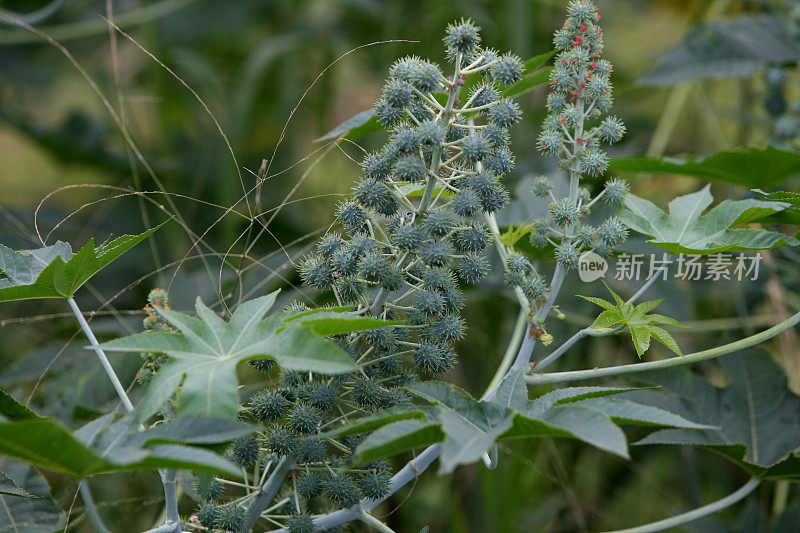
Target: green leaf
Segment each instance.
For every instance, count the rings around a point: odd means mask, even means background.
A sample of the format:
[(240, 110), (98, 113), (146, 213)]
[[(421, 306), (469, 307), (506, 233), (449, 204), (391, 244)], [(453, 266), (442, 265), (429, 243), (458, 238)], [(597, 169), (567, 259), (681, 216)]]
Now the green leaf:
[(16, 400), (0, 388), (0, 414), (1, 416), (11, 420), (16, 420), (34, 418), (40, 418), (38, 415)]
[(548, 67), (539, 70), (522, 78), (510, 86), (501, 91), (501, 96), (507, 98), (513, 98), (525, 94), (538, 88), (547, 85), (549, 82), (552, 67)]
[(358, 113), (338, 125), (322, 136), (314, 140), (314, 142), (322, 142), (332, 140), (342, 136), (352, 140), (356, 140), (382, 128), (380, 124), (375, 117), (375, 109), (370, 109)]
[(650, 201), (629, 194), (625, 201), (624, 208), (618, 215), (621, 221), (635, 231), (652, 237), (649, 243), (677, 254), (697, 254), (704, 255), (723, 252), (771, 249), (776, 247), (800, 245), (800, 241), (779, 233), (756, 229), (737, 229), (737, 227), (769, 214), (785, 210), (780, 204), (756, 200), (726, 200), (702, 215), (713, 201), (709, 185), (699, 191), (676, 198), (670, 203), (668, 215)]
[(786, 31), (789, 25), (784, 17), (764, 15), (744, 15), (737, 17), (714, 21), (695, 29), (690, 35), (660, 58), (655, 68), (638, 80), (638, 84), (648, 86), (668, 86), (693, 80), (715, 78), (741, 78), (751, 76), (770, 64), (796, 63), (800, 58), (800, 44)]
[(438, 422), (425, 420), (409, 419), (390, 423), (371, 433), (357, 448), (353, 459), (354, 463), (358, 465), (367, 463), (381, 458), (391, 456), (412, 449), (426, 446), (441, 441), (445, 437)]
[(74, 255), (69, 244), (59, 241), (54, 245), (32, 250), (14, 251), (0, 244), (0, 272), (6, 277), (0, 277), (0, 301), (6, 301), (43, 298), (69, 298), (94, 275), (117, 258), (160, 228), (160, 225), (133, 237), (129, 235), (122, 236), (95, 249), (93, 238)]
[(425, 407), (409, 406), (398, 406), (386, 409), (383, 409), (372, 415), (363, 417), (333, 430), (322, 433), (326, 437), (332, 437), (356, 434), (361, 433), (368, 433), (386, 425), (400, 420), (423, 419), (430, 413), (430, 409)]
[(387, 321), (376, 318), (357, 315), (345, 312), (329, 311), (325, 311), (319, 313), (307, 314), (300, 316), (293, 316), (284, 320), (284, 323), (288, 323), (294, 326), (301, 325), (311, 328), (317, 335), (324, 336), (328, 336), (355, 332), (395, 325), (402, 323), (398, 321)]
[(508, 247), (514, 247), (518, 241), (529, 234), (534, 229), (534, 225), (529, 225), (526, 221), (516, 228), (515, 229), (512, 223), (500, 236), (501, 243)]
[(238, 307), (229, 322), (225, 322), (198, 299), (195, 304), (198, 318), (174, 311), (155, 308), (180, 333), (152, 332), (142, 333), (111, 341), (101, 345), (107, 351), (160, 352), (170, 357), (158, 371), (149, 385), (140, 409), (141, 419), (146, 419), (160, 408), (182, 383), (177, 405), (177, 417), (195, 416), (236, 418), (239, 408), (238, 380), (235, 367), (242, 361), (268, 357), (274, 358), (280, 366), (287, 369), (332, 374), (348, 373), (359, 369), (352, 358), (333, 343), (314, 332), (315, 327), (323, 331), (353, 331), (360, 327), (374, 327), (373, 322), (356, 320), (344, 314), (340, 320), (321, 314), (306, 315), (313, 318), (288, 320), (289, 314), (281, 313), (263, 319), (274, 303), (277, 291), (269, 295), (246, 302)]
[(668, 410), (689, 419), (717, 427), (713, 430), (688, 431), (681, 429), (665, 429), (651, 434), (635, 444), (676, 444), (708, 447), (724, 455), (754, 475), (771, 478), (800, 479), (800, 459), (795, 455), (800, 448), (800, 426), (795, 422), (800, 411), (800, 399), (785, 387), (785, 375), (767, 353), (751, 351), (727, 356), (719, 359), (732, 380), (727, 387), (717, 388), (686, 369), (649, 372), (639, 376), (646, 381), (661, 385), (669, 394), (654, 394), (647, 392), (635, 392), (629, 397), (637, 402)]
[(65, 514), (57, 508), (52, 498), (49, 485), (42, 475), (34, 467), (0, 456), (0, 471), (5, 474), (0, 474), (0, 510), (0, 531), (7, 532), (46, 533), (64, 530)]
[(615, 304), (599, 298), (580, 296), (584, 299), (599, 306), (604, 309), (590, 327), (592, 329), (606, 329), (618, 324), (627, 328), (630, 333), (638, 356), (640, 357), (648, 350), (652, 336), (676, 354), (683, 355), (676, 342), (668, 332), (655, 324), (663, 324), (684, 327), (681, 323), (669, 317), (656, 314), (650, 315), (646, 314), (656, 308), (663, 300), (648, 301), (635, 306), (624, 301), (605, 283), (607, 289), (613, 297)]
[(717, 151), (705, 157), (690, 156), (658, 158), (639, 156), (617, 158), (610, 161), (609, 170), (617, 174), (646, 173), (657, 173), (690, 176), (733, 184), (751, 188), (756, 187), (771, 188), (791, 177), (800, 174), (800, 153), (769, 147), (753, 147), (746, 149)]

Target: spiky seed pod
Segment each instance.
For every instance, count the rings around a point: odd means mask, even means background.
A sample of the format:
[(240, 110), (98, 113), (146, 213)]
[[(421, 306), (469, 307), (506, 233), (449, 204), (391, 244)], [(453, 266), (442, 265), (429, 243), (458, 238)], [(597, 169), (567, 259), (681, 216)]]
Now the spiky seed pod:
[(462, 139), (461, 144), (462, 156), (469, 162), (474, 163), (482, 160), (492, 152), (492, 145), (486, 137), (480, 132), (472, 132)]
[(308, 438), (300, 440), (296, 449), (296, 456), (298, 461), (302, 463), (318, 463), (323, 462), (326, 456), (326, 450), (324, 445), (320, 440)]
[(485, 168), (497, 176), (502, 176), (512, 170), (515, 164), (515, 159), (513, 154), (507, 146), (502, 146), (492, 151), (484, 160), (483, 163)]
[(391, 327), (385, 327), (369, 330), (362, 332), (363, 339), (370, 345), (382, 352), (386, 352), (391, 351), (397, 348), (398, 339), (396, 329)]
[(410, 154), (414, 153), (418, 150), (420, 143), (419, 135), (417, 131), (408, 127), (400, 127), (395, 133), (393, 137), (393, 142), (397, 150), (402, 154)]
[(260, 372), (265, 374), (269, 373), (269, 372), (278, 365), (274, 359), (258, 359), (256, 360), (250, 360), (249, 363), (250, 365)]
[(472, 106), (477, 107), (482, 107), (490, 105), (496, 102), (500, 98), (500, 93), (493, 84), (482, 84), (477, 86), (471, 91), (470, 98), (472, 101)]
[(280, 387), (273, 390), (275, 393), (279, 394), (283, 397), (290, 402), (294, 401), (296, 398), (295, 388), (288, 386)]
[(326, 235), (322, 237), (316, 246), (317, 251), (321, 254), (323, 258), (328, 259), (337, 251), (345, 246), (345, 241), (340, 235), (334, 232)]
[(433, 211), (428, 214), (423, 221), (422, 225), (427, 234), (435, 238), (444, 236), (454, 227), (456, 222), (454, 214), (451, 210), (445, 208), (441, 208)]
[(529, 236), (529, 240), (531, 244), (534, 248), (542, 248), (546, 247), (549, 243), (547, 238), (547, 234), (543, 234), (532, 232)]
[(333, 282), (332, 270), (322, 256), (314, 255), (310, 255), (303, 258), (300, 263), (298, 268), (301, 278), (305, 284), (310, 285), (319, 289), (325, 289), (330, 287)]
[(592, 99), (598, 99), (611, 94), (613, 90), (612, 85), (608, 77), (604, 75), (594, 75), (589, 81), (585, 89), (586, 95)]
[(603, 151), (595, 149), (591, 149), (586, 151), (581, 159), (581, 173), (593, 176), (598, 176), (604, 174), (608, 167), (608, 157)]
[(393, 168), (394, 178), (398, 181), (419, 182), (424, 178), (427, 170), (423, 162), (417, 157), (413, 155), (406, 155), (399, 158), (398, 159)]
[(296, 514), (289, 517), (286, 528), (289, 533), (313, 533), (316, 529), (312, 517), (307, 514)]
[(534, 178), (531, 187), (531, 192), (534, 197), (540, 198), (544, 198), (549, 195), (553, 188), (553, 184), (551, 180), (547, 177), (543, 176), (538, 176)]
[(481, 209), (481, 202), (480, 198), (476, 192), (470, 189), (465, 189), (453, 198), (450, 206), (457, 215), (464, 217), (471, 217)]
[(513, 252), (509, 254), (505, 264), (505, 283), (508, 285), (513, 287), (522, 285), (526, 278), (533, 272), (533, 268), (529, 260), (522, 255), (516, 252)]
[(339, 273), (339, 275), (346, 276), (354, 275), (358, 269), (358, 255), (349, 249), (341, 249), (333, 254), (330, 263), (332, 270)]
[(357, 504), (361, 497), (358, 487), (350, 477), (344, 474), (339, 474), (332, 477), (325, 482), (324, 487), (324, 493), (332, 502), (342, 508), (347, 508)]
[(487, 228), (482, 226), (473, 226), (456, 230), (451, 237), (451, 241), (456, 251), (463, 253), (466, 252), (475, 252), (480, 251), (486, 248), (490, 241), (490, 234)]
[(290, 429), (297, 433), (304, 435), (316, 432), (322, 423), (322, 414), (319, 409), (308, 405), (298, 404), (293, 407), (289, 412), (287, 416), (287, 422)]
[(413, 358), (414, 364), (422, 371), (428, 374), (440, 374), (445, 372), (451, 368), (455, 363), (455, 354), (446, 346), (425, 342), (414, 352)]
[(574, 128), (580, 124), (583, 120), (583, 112), (575, 105), (570, 104), (561, 112), (559, 116), (561, 121), (565, 126)]
[(500, 57), (497, 63), (488, 69), (489, 76), (496, 82), (506, 85), (511, 85), (520, 79), (524, 72), (524, 66), (522, 60), (516, 55), (508, 54)]
[(628, 231), (624, 224), (620, 220), (615, 217), (611, 217), (603, 222), (598, 229), (598, 238), (600, 242), (610, 248), (616, 247), (627, 239)]
[(288, 387), (296, 387), (300, 385), (303, 381), (303, 375), (297, 371), (285, 369), (281, 373), (281, 383)]
[(384, 99), (382, 98), (375, 103), (375, 116), (382, 125), (389, 127), (396, 125), (398, 123), (404, 118), (405, 112), (403, 108), (393, 106)]
[(598, 137), (604, 142), (610, 144), (616, 143), (622, 139), (626, 132), (626, 128), (622, 122), (616, 117), (606, 117), (601, 124), (597, 127)]
[(443, 76), (439, 67), (435, 64), (431, 62), (421, 60), (412, 71), (410, 83), (423, 92), (431, 92), (438, 91), (442, 86), (442, 80)]
[(426, 341), (451, 342), (462, 338), (466, 330), (466, 324), (464, 320), (456, 314), (445, 314), (438, 317), (424, 327), (421, 333), (421, 338)]
[(567, 9), (568, 19), (573, 19), (569, 22), (572, 22), (584, 25), (595, 22), (598, 18), (597, 8), (592, 0), (572, 0), (568, 5)]
[(489, 109), (486, 113), (490, 122), (502, 127), (508, 127), (516, 123), (520, 120), (522, 114), (520, 108), (516, 103), (509, 99), (503, 99)]
[(358, 202), (367, 207), (376, 211), (380, 211), (385, 204), (390, 203), (395, 200), (390, 190), (384, 184), (368, 178), (362, 180), (353, 188), (354, 196)]
[(237, 464), (245, 468), (249, 468), (257, 461), (260, 454), (260, 449), (258, 443), (253, 435), (246, 435), (237, 439), (232, 443), (229, 451), (232, 458)]
[(429, 240), (423, 244), (419, 252), (419, 258), (426, 266), (444, 266), (448, 265), (453, 254), (452, 248), (448, 242), (444, 240)]
[(354, 381), (351, 396), (355, 404), (364, 407), (374, 407), (380, 404), (381, 400), (386, 394), (386, 390), (376, 382), (370, 379), (359, 378)]
[(355, 235), (350, 241), (348, 246), (349, 250), (356, 254), (359, 258), (371, 253), (378, 251), (377, 243), (365, 235)]
[(457, 267), (458, 276), (467, 283), (476, 284), (487, 275), (490, 267), (488, 260), (481, 254), (469, 254), (459, 261)]
[(222, 493), (224, 488), (222, 484), (215, 479), (207, 480), (201, 480), (201, 478), (195, 478), (193, 485), (201, 499), (208, 501), (216, 500)]
[(313, 472), (309, 472), (298, 479), (297, 484), (297, 491), (300, 496), (304, 498), (309, 499), (316, 497), (322, 494), (323, 490), (323, 482), (319, 475)]
[(384, 471), (365, 473), (359, 479), (359, 487), (363, 497), (373, 499), (380, 499), (389, 494), (389, 485), (390, 475)]
[(290, 455), (297, 447), (298, 443), (296, 435), (286, 427), (282, 425), (275, 425), (267, 431), (265, 442), (266, 446), (269, 450), (281, 455)]
[(297, 397), (304, 402), (324, 412), (330, 410), (335, 404), (337, 397), (336, 393), (330, 385), (323, 383), (303, 383), (296, 391)]
[(399, 80), (391, 80), (384, 86), (381, 99), (391, 106), (403, 109), (409, 106), (415, 95), (413, 88), (409, 83)]
[(538, 136), (537, 148), (546, 155), (557, 155), (562, 147), (565, 140), (560, 133), (550, 130), (545, 130)]
[(385, 276), (389, 268), (389, 264), (386, 258), (376, 253), (371, 253), (364, 256), (359, 263), (359, 272), (361, 277), (367, 281), (379, 283)]
[(433, 146), (438, 145), (444, 141), (444, 131), (437, 121), (433, 120), (426, 120), (419, 125), (417, 131), (418, 142), (424, 146)]
[(397, 60), (389, 69), (389, 77), (393, 79), (409, 82), (411, 81), (411, 74), (421, 61), (419, 57), (415, 56), (407, 56)]
[(613, 179), (606, 182), (605, 186), (606, 190), (604, 197), (605, 202), (614, 205), (622, 204), (630, 191), (630, 187), (626, 181), (619, 179)]
[(577, 243), (564, 243), (555, 248), (555, 257), (557, 262), (564, 267), (568, 269), (576, 268), (577, 267), (580, 255), (580, 251)]
[(529, 301), (533, 304), (544, 300), (549, 290), (549, 288), (544, 278), (536, 272), (527, 277), (521, 287), (523, 293)]
[(510, 139), (507, 128), (490, 122), (483, 131), (483, 133), (491, 145), (495, 149), (502, 147), (507, 146), (510, 141)]
[(336, 214), (340, 221), (351, 234), (365, 233), (367, 229), (366, 221), (367, 217), (362, 207), (355, 202), (351, 201), (344, 201), (337, 208)]
[(473, 190), (481, 196), (488, 194), (495, 188), (498, 182), (497, 178), (488, 172), (484, 171), (474, 175), (469, 176), (466, 181), (466, 185), (468, 188)]
[(558, 114), (562, 112), (568, 105), (568, 101), (566, 97), (563, 93), (559, 92), (551, 92), (547, 98), (546, 105), (549, 112)]
[(464, 303), (463, 293), (456, 287), (449, 287), (442, 291), (442, 296), (444, 297), (445, 307), (445, 312), (454, 313), (458, 311), (463, 307)]
[(416, 250), (423, 242), (421, 232), (417, 226), (407, 225), (398, 225), (389, 236), (390, 242), (403, 251), (411, 251)]
[(455, 280), (452, 273), (448, 269), (440, 267), (433, 267), (425, 270), (422, 274), (423, 288), (427, 290), (443, 290), (449, 287), (455, 286)]
[(463, 116), (459, 114), (454, 117), (450, 122), (450, 126), (446, 133), (446, 140), (449, 142), (455, 142), (463, 138), (467, 135), (467, 128), (459, 127), (454, 125), (466, 125), (466, 120)]
[(444, 38), (444, 42), (450, 56), (454, 58), (456, 54), (461, 54), (466, 57), (472, 57), (477, 51), (481, 41), (480, 34), (480, 29), (470, 20), (466, 20), (462, 19), (460, 22), (449, 24)]
[(576, 241), (585, 247), (591, 249), (596, 245), (598, 239), (597, 232), (597, 228), (587, 225), (578, 225), (575, 235)]
[(216, 526), (217, 519), (219, 515), (219, 506), (213, 503), (204, 503), (197, 512), (197, 518), (201, 525), (211, 530)]
[(363, 160), (361, 165), (366, 176), (377, 181), (385, 181), (390, 177), (392, 169), (392, 162), (386, 154), (379, 152), (374, 152), (367, 155)]
[(247, 516), (247, 509), (235, 503), (229, 503), (218, 507), (218, 513), (214, 524), (216, 528), (224, 531), (233, 532), (240, 530), (243, 526)]
[(403, 271), (396, 265), (390, 265), (380, 280), (381, 287), (389, 291), (396, 291), (403, 287), (404, 281), (405, 279)]
[(418, 292), (414, 301), (414, 305), (418, 310), (427, 315), (433, 315), (443, 313), (446, 308), (446, 304), (444, 296), (438, 292), (426, 290), (423, 290)]
[(580, 216), (580, 211), (576, 203), (571, 198), (560, 198), (550, 204), (548, 208), (550, 220), (554, 225), (563, 226), (576, 224), (579, 220)]

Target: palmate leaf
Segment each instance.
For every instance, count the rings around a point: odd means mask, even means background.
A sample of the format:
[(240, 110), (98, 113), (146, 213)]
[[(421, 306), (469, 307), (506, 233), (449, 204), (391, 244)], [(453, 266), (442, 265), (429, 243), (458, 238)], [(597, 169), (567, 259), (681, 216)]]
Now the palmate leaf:
[(196, 303), (197, 317), (156, 307), (159, 314), (181, 333), (148, 332), (110, 341), (101, 346), (108, 351), (143, 352), (160, 352), (169, 356), (168, 361), (158, 370), (148, 388), (140, 408), (140, 416), (144, 420), (155, 412), (181, 387), (177, 403), (177, 417), (198, 416), (235, 418), (239, 409), (239, 397), (236, 367), (241, 361), (269, 357), (274, 358), (282, 368), (328, 374), (340, 374), (359, 370), (352, 358), (323, 336), (371, 329), (393, 323), (330, 310), (301, 313), (283, 312), (263, 319), (273, 305), (278, 291), (269, 295), (242, 303), (227, 323), (198, 299)]
[[(155, 471), (162, 468), (188, 469), (241, 476), (240, 467), (211, 451), (183, 444), (205, 445), (222, 443), (252, 432), (253, 428), (237, 421), (213, 419), (194, 419), (189, 422), (167, 422), (151, 430), (139, 432), (135, 416), (129, 415), (114, 423), (112, 414), (105, 415), (87, 424), (73, 433), (52, 419), (41, 417), (31, 412), (30, 416), (0, 423), (0, 454), (44, 469), (67, 474), (80, 479), (97, 474), (126, 471)], [(1, 414), (21, 411), (7, 402)]]
[[(326, 133), (313, 141), (316, 142), (330, 141), (339, 138), (355, 141), (373, 133), (383, 130), (384, 128), (377, 119), (374, 108), (359, 112), (336, 126)], [(518, 81), (502, 90), (501, 95), (507, 98), (516, 97), (548, 84), (551, 68), (540, 68), (555, 56), (555, 52), (551, 51), (536, 56), (525, 61), (523, 75)], [(476, 82), (467, 82), (462, 91), (467, 92)], [(470, 81), (478, 77), (472, 76)]]
[(778, 247), (799, 245), (800, 241), (777, 232), (739, 227), (745, 224), (785, 209), (782, 204), (757, 200), (725, 200), (704, 214), (713, 201), (709, 185), (699, 191), (676, 198), (669, 204), (669, 215), (650, 201), (631, 195), (626, 198), (623, 209), (618, 214), (620, 220), (633, 230), (653, 238), (647, 242), (673, 253), (705, 255), (724, 252), (771, 249)]
[(410, 392), (431, 405), (398, 407), (360, 419), (330, 432), (327, 436), (372, 432), (357, 448), (354, 459), (359, 464), (415, 448), (441, 442), (440, 474), (451, 472), (456, 466), (476, 461), (498, 441), (519, 438), (544, 437), (562, 437), (578, 439), (623, 457), (628, 457), (626, 438), (616, 423), (674, 427), (691, 429), (712, 427), (693, 422), (663, 409), (638, 404), (626, 399), (615, 400), (608, 397), (639, 389), (607, 387), (577, 387), (557, 390), (530, 402), (523, 373), (517, 372), (506, 377), (492, 402), (478, 402), (463, 390), (449, 384), (438, 382), (424, 382), (408, 387)]
[(654, 173), (690, 176), (752, 188), (757, 187), (771, 188), (792, 177), (800, 174), (800, 153), (768, 146), (729, 150), (721, 150), (704, 157), (690, 156), (660, 158), (644, 156), (623, 157), (612, 159), (609, 164), (609, 170), (615, 173), (629, 175), (633, 173)]
[(616, 326), (624, 326), (629, 331), (638, 356), (641, 357), (650, 347), (651, 339), (654, 338), (678, 355), (683, 355), (675, 339), (660, 325), (667, 325), (685, 327), (683, 324), (667, 316), (656, 314), (648, 314), (658, 306), (663, 300), (648, 301), (637, 305), (623, 301), (608, 285), (604, 284), (613, 297), (614, 303), (595, 297), (579, 296), (582, 298), (604, 309), (590, 327), (592, 329), (604, 329)]
[[(65, 514), (57, 508), (50, 494), (50, 487), (42, 475), (32, 466), (4, 457), (0, 457), (0, 492), (0, 532), (48, 533), (64, 530)], [(6, 491), (3, 486), (11, 490)]]
[(785, 386), (786, 376), (766, 352), (751, 351), (727, 356), (719, 359), (732, 381), (725, 388), (718, 388), (688, 370), (657, 371), (639, 374), (645, 381), (660, 385), (668, 394), (656, 394), (646, 391), (631, 393), (631, 398), (639, 403), (661, 408), (692, 419), (719, 426), (712, 430), (688, 431), (680, 429), (666, 429), (654, 432), (635, 445), (660, 444), (689, 445), (706, 447), (720, 453), (754, 475), (772, 479), (800, 479), (800, 399)]
[(14, 251), (0, 244), (0, 302), (5, 301), (45, 298), (69, 298), (93, 276), (113, 261), (161, 227), (157, 226), (138, 235), (125, 235), (95, 248), (92, 238), (77, 253), (73, 253), (69, 244), (59, 241), (54, 245), (32, 250)]

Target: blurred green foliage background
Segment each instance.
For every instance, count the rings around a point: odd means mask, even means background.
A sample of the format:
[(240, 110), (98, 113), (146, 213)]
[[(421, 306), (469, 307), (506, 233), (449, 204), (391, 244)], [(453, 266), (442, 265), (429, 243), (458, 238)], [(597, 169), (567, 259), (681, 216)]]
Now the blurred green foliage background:
[[(563, 21), (564, 0), (232, 0), (69, 0), (35, 26), (64, 46), (83, 72), (45, 37), (0, 20), (0, 242), (19, 249), (62, 238), (79, 246), (89, 238), (134, 233), (179, 212), (181, 218), (99, 276), (81, 296), (83, 308), (99, 311), (93, 322), (104, 337), (138, 331), (147, 290), (169, 286), (175, 308), (186, 309), (198, 293), (209, 303), (284, 286), (290, 299), (297, 277), (290, 264), (331, 223), (334, 206), (359, 175), (360, 147), (345, 143), (327, 152), (313, 140), (352, 115), (371, 106), (393, 59), (412, 53), (442, 59), (442, 29), (455, 18), (470, 17), (482, 27), (484, 43), (528, 57), (551, 50), (551, 33)], [(378, 513), (397, 532), (417, 532), (429, 523), (433, 532), (595, 531), (631, 526), (682, 512), (734, 491), (747, 477), (709, 451), (633, 447), (633, 460), (626, 462), (570, 441), (539, 440), (502, 445), (496, 472), (474, 464), (442, 479), (430, 472), (392, 498)], [(766, 143), (770, 135), (760, 79), (697, 81), (681, 107), (670, 106), (676, 89), (636, 85), (659, 56), (704, 19), (780, 8), (780, 2), (683, 0), (600, 0), (609, 58), (615, 65), (616, 113), (627, 123), (629, 135), (613, 154), (703, 154), (718, 149)], [(114, 405), (114, 398), (61, 302), (7, 304), (0, 309), (0, 384), (42, 412), (72, 426)], [(730, 339), (710, 322), (755, 309), (764, 315), (743, 324), (746, 330), (772, 320), (763, 284), (732, 288), (697, 283), (690, 287), (664, 283), (652, 296), (671, 295), (663, 312), (702, 327), (679, 337), (685, 352)], [(469, 293), (465, 317), (472, 326), (460, 347), (461, 364), (447, 377), (477, 395), (489, 382), (515, 322), (516, 308), (497, 280)], [(127, 531), (148, 529), (161, 512), (160, 485), (155, 476), (139, 474), (103, 477), (95, 491), (106, 519)], [(745, 503), (687, 527), (685, 531), (766, 531), (774, 517), (772, 488), (765, 488)], [(519, 181), (537, 172), (553, 173), (553, 163), (540, 157), (533, 147), (543, 115), (544, 89), (522, 97), (526, 120), (512, 132)], [(633, 352), (624, 339), (610, 338), (584, 344), (559, 363), (562, 369), (632, 362)], [(696, 180), (646, 176), (633, 184), (637, 194), (661, 201), (696, 187)], [(560, 340), (590, 319), (591, 308), (571, 295), (587, 290), (574, 282), (561, 301), (567, 319), (551, 332)], [(243, 190), (252, 190), (262, 159), (272, 160), (259, 196), (267, 231), (249, 230), (250, 209), (260, 212), (252, 194), (243, 202)], [(59, 504), (69, 510), (77, 488), (74, 481), (48, 474)], [(33, 0), (0, 1), (2, 10), (30, 14), (47, 3)], [(131, 383), (140, 363), (135, 357), (118, 355), (114, 361), (126, 383)], [(115, 21), (128, 36), (110, 29), (103, 17)], [(784, 507), (795, 513), (796, 488)], [(369, 137), (359, 144), (369, 149), (381, 140)], [(81, 515), (79, 499), (71, 515)]]

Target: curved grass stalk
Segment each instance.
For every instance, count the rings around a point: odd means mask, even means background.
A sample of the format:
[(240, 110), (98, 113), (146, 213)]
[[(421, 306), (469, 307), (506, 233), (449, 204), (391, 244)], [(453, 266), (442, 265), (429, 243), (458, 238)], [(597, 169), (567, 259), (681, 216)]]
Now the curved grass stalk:
[(761, 482), (758, 478), (753, 478), (735, 492), (723, 498), (712, 503), (685, 513), (663, 520), (640, 526), (621, 530), (610, 531), (606, 533), (651, 533), (661, 531), (683, 525), (725, 509), (739, 502), (755, 490)]

